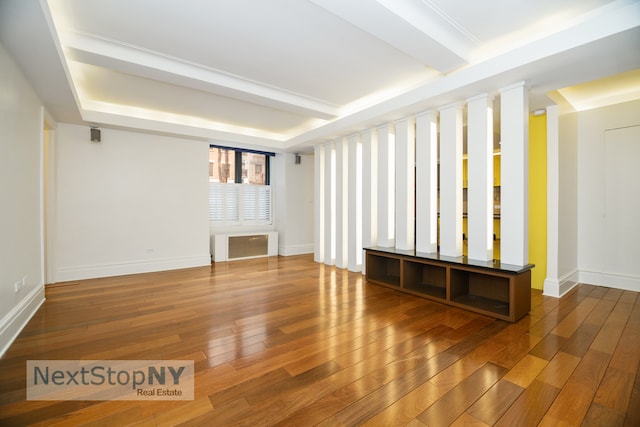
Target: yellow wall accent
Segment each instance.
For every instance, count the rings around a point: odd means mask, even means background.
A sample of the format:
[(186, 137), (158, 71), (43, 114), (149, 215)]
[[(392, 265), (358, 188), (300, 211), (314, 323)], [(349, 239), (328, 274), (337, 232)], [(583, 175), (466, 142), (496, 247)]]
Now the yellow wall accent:
[(532, 288), (542, 290), (546, 273), (547, 243), (547, 164), (546, 115), (536, 116), (531, 115), (529, 123), (529, 262), (536, 265), (532, 272)]

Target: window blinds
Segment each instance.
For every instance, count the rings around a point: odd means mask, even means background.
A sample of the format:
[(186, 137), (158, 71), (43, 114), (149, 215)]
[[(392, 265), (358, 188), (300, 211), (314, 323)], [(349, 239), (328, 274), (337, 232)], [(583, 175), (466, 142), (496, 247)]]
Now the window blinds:
[(209, 221), (220, 225), (261, 224), (271, 224), (272, 220), (271, 205), (272, 207), (271, 194), (271, 186), (265, 185), (235, 184), (210, 182), (209, 187)]

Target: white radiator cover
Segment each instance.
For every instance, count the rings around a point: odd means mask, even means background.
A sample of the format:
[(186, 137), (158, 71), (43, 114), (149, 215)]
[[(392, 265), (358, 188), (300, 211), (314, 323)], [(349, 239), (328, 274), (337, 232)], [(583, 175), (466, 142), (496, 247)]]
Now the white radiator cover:
[[(257, 232), (235, 233), (216, 233), (211, 238), (212, 258), (214, 262), (221, 262), (234, 260), (273, 256), (278, 256), (278, 233), (273, 230), (268, 232)], [(231, 238), (236, 238), (238, 237), (245, 237), (250, 238), (254, 237), (258, 240), (266, 237), (267, 243), (264, 251), (257, 253), (253, 251), (249, 254), (243, 255), (231, 253), (232, 258), (230, 258), (229, 242)]]

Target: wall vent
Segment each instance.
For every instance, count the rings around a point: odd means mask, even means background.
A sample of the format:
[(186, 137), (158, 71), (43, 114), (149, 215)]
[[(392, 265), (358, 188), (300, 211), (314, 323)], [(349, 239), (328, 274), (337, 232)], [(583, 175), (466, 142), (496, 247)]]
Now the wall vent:
[(277, 232), (260, 232), (256, 233), (251, 233), (213, 234), (211, 244), (213, 262), (217, 262), (262, 257), (278, 255), (278, 236)]

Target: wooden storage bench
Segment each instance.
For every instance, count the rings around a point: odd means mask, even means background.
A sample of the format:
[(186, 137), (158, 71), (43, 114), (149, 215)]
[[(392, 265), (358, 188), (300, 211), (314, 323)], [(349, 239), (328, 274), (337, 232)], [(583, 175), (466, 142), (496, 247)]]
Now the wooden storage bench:
[(531, 269), (535, 266), (531, 264), (523, 266), (505, 264), (498, 261), (489, 262), (470, 260), (465, 257), (454, 258), (433, 254), (420, 253), (392, 248), (374, 247), (366, 249), (366, 278), (369, 282), (393, 288), (405, 292), (508, 321), (515, 322), (527, 314), (531, 307)]

